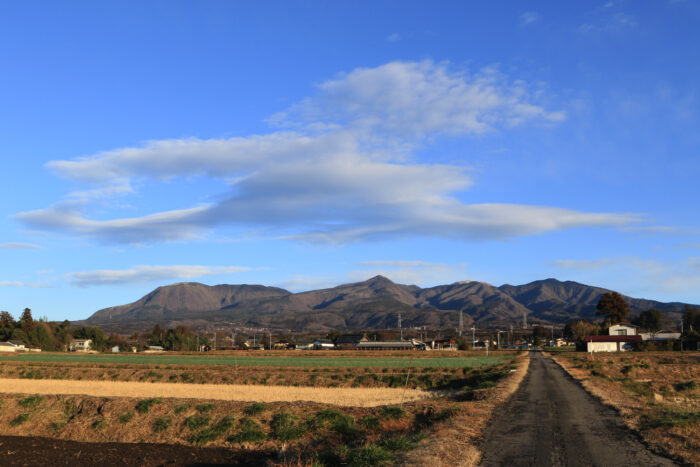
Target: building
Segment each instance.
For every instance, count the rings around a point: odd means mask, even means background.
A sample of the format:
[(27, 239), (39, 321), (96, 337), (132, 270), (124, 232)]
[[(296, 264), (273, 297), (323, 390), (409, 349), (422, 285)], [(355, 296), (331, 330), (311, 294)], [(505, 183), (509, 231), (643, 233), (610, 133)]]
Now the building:
[(381, 350), (388, 351), (415, 350), (415, 346), (413, 342), (409, 341), (365, 341), (357, 344), (357, 350)]
[(91, 350), (92, 340), (90, 339), (75, 339), (70, 343), (69, 350), (73, 352), (87, 352)]
[(295, 347), (294, 343), (293, 343), (289, 340), (285, 339), (281, 339), (274, 342), (273, 343), (273, 349), (276, 350), (281, 350), (294, 349)]
[(0, 342), (0, 353), (13, 353), (17, 351), (17, 348), (13, 345), (8, 342)]
[(627, 351), (634, 350), (636, 343), (642, 342), (641, 336), (637, 335), (604, 335), (600, 336), (586, 336), (587, 350), (589, 352), (606, 352)]
[(144, 353), (161, 353), (165, 351), (164, 347), (155, 345), (149, 345), (151, 346), (147, 346), (146, 351), (145, 349)]
[(296, 342), (295, 347), (296, 350), (313, 350), (314, 348), (314, 341), (312, 340), (302, 340)]
[(335, 349), (335, 345), (331, 340), (325, 339), (318, 339), (314, 341), (313, 346), (314, 350), (330, 350)]
[(661, 341), (663, 342), (673, 340), (678, 340), (682, 337), (680, 332), (674, 332), (666, 330), (661, 330), (657, 332), (643, 333), (639, 333), (643, 341)]
[(611, 336), (630, 336), (637, 335), (637, 326), (627, 323), (622, 323), (613, 325), (608, 328), (608, 334)]
[(111, 348), (111, 352), (114, 353), (119, 353), (120, 351), (120, 347), (118, 346), (114, 346)]
[(442, 339), (437, 339), (430, 341), (430, 346), (432, 350), (457, 350), (457, 343), (455, 339), (451, 338), (440, 338)]
[(366, 342), (369, 340), (365, 334), (344, 334), (335, 339), (335, 346), (342, 350), (354, 350), (360, 342)]
[(27, 350), (26, 345), (23, 341), (19, 340), (8, 340), (7, 342), (15, 347), (16, 351), (23, 351)]

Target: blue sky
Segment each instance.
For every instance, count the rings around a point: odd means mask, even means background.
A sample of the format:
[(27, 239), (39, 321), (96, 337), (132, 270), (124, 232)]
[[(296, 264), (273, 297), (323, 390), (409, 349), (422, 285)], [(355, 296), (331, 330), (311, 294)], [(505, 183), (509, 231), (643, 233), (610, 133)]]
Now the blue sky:
[(182, 281), (278, 285), (296, 291), (365, 279), (380, 273), (398, 282), (427, 286), (464, 280), (518, 284), (549, 277), (607, 287), (632, 296), (700, 303), (700, 94), (700, 2), (690, 1), (486, 2), (7, 2), (0, 5), (0, 152), (3, 164), (0, 194), (0, 308), (18, 315), (25, 306), (50, 319), (83, 319), (102, 307), (132, 302), (159, 285)]

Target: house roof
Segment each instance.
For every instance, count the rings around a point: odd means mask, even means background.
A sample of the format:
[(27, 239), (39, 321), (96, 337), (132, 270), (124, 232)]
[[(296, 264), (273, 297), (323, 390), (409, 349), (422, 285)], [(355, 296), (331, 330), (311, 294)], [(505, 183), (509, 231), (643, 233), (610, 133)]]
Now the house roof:
[(613, 324), (609, 327), (618, 326), (623, 326), (627, 327), (638, 328), (638, 326), (628, 322), (622, 322), (620, 323)]
[(7, 342), (15, 346), (26, 346), (25, 342), (24, 342), (20, 340), (8, 340)]
[(589, 336), (585, 337), (585, 342), (641, 342), (643, 338), (639, 335), (626, 336), (614, 335), (610, 336), (606, 335), (599, 336)]
[(370, 347), (387, 347), (385, 348), (398, 347), (411, 348), (415, 346), (411, 341), (367, 341), (358, 343), (357, 348)]
[(5, 347), (15, 347), (14, 345), (8, 342), (0, 342), (0, 346)]

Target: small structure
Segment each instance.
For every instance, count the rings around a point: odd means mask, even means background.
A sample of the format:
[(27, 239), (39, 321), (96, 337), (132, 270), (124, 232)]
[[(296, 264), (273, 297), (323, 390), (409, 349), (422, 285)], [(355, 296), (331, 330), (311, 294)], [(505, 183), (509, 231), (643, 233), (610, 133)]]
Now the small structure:
[(120, 351), (120, 347), (118, 346), (113, 346), (111, 349), (112, 353), (119, 353)]
[(603, 335), (599, 336), (587, 336), (585, 339), (587, 343), (587, 352), (606, 352), (627, 351), (634, 350), (635, 343), (643, 342), (641, 336), (637, 335)]
[(17, 348), (13, 345), (8, 342), (0, 342), (0, 353), (13, 353), (17, 351)]
[(331, 340), (325, 339), (318, 339), (314, 341), (313, 346), (314, 350), (330, 350), (335, 349), (335, 345)]
[(357, 350), (392, 350), (396, 351), (407, 350), (415, 350), (416, 347), (412, 341), (365, 341), (357, 344)]
[(273, 343), (273, 349), (276, 350), (283, 350), (294, 349), (295, 347), (294, 343), (289, 340), (285, 339), (281, 339), (274, 342)]
[(295, 345), (295, 349), (298, 350), (313, 350), (314, 348), (314, 341), (312, 340), (303, 340), (301, 341), (297, 341)]
[(643, 341), (661, 341), (663, 342), (673, 340), (679, 340), (681, 337), (681, 333), (665, 330), (661, 330), (657, 332), (639, 333)]
[(457, 350), (457, 343), (455, 339), (451, 338), (441, 338), (430, 341), (430, 345), (432, 350)]
[(26, 344), (23, 341), (19, 340), (8, 340), (7, 342), (15, 347), (16, 351), (23, 351), (27, 350)]
[(633, 325), (629, 323), (621, 323), (613, 325), (608, 328), (608, 334), (611, 336), (632, 336), (637, 335), (637, 326)]
[(369, 340), (365, 334), (343, 334), (335, 340), (335, 346), (342, 350), (354, 350), (360, 342), (366, 342)]
[(144, 353), (161, 353), (165, 351), (164, 347), (155, 345), (149, 345), (151, 346), (147, 346), (146, 350), (144, 350)]
[(92, 339), (75, 339), (70, 343), (69, 350), (73, 352), (90, 352), (92, 344)]

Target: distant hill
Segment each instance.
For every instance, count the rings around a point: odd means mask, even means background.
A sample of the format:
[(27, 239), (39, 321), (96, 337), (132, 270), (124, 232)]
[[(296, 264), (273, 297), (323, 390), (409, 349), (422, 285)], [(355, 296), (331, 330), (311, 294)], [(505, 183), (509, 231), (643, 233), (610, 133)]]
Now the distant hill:
[[(109, 331), (128, 332), (147, 330), (156, 324), (169, 327), (183, 324), (198, 328), (209, 328), (220, 326), (260, 327), (281, 330), (308, 331), (375, 329), (396, 328), (397, 314), (401, 312), (403, 327), (423, 326), (442, 328), (457, 326), (461, 309), (465, 327), (475, 323), (482, 325), (518, 325), (526, 315), (529, 323), (560, 324), (574, 319), (595, 318), (596, 305), (601, 295), (610, 290), (569, 281), (564, 282), (554, 279), (539, 280), (523, 285), (504, 285), (497, 287), (483, 282), (469, 281), (427, 288), (397, 284), (380, 275), (363, 282), (344, 284), (336, 287), (293, 294), (284, 289), (259, 285), (221, 285), (209, 286), (198, 283), (181, 283), (160, 287), (133, 303), (99, 310), (83, 323), (97, 325)], [(654, 307), (664, 311), (670, 319), (678, 319), (685, 303), (663, 303), (649, 300), (626, 297), (634, 314)]]

